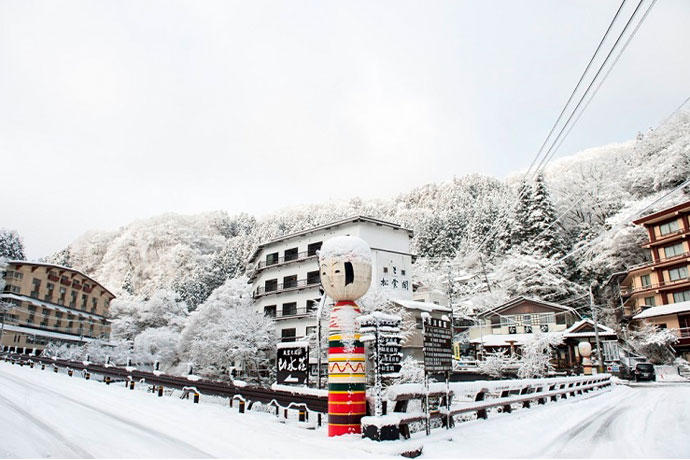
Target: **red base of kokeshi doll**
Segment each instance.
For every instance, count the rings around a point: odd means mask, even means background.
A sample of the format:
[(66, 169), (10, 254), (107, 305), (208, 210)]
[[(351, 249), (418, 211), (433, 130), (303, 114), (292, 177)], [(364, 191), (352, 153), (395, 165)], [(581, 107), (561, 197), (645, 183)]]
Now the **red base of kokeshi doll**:
[(358, 306), (353, 301), (338, 301), (333, 308), (330, 319), (328, 362), (328, 387), (329, 391), (328, 406), (329, 437), (347, 434), (361, 434), (361, 419), (366, 413), (366, 386), (365, 353), (364, 346), (360, 339), (359, 329), (356, 320), (360, 313)]

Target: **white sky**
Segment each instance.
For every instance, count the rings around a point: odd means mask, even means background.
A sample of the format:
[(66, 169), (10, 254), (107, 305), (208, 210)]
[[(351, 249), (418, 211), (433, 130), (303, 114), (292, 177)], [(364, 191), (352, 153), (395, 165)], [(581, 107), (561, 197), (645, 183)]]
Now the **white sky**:
[[(219, 209), (260, 215), (287, 206), (347, 197), (389, 197), (418, 185), (475, 172), (501, 177), (530, 163), (618, 7), (619, 1), (444, 2), (322, 1), (229, 2), (119, 1), (100, 2), (0, 0), (0, 147), (5, 195), (0, 206), (0, 226), (21, 232), (29, 259), (49, 255), (90, 229), (114, 229), (136, 219), (167, 212), (195, 213)], [(593, 146), (626, 140), (660, 122), (690, 94), (690, 1), (660, 0), (561, 151), (559, 157)], [(637, 2), (630, 0), (625, 10), (628, 17)]]

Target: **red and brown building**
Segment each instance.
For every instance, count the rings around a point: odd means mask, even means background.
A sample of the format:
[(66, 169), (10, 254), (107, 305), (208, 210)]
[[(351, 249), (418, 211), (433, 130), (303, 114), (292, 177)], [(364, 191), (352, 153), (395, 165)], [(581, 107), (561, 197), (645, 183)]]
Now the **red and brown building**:
[(648, 241), (641, 246), (650, 251), (652, 261), (629, 268), (620, 284), (620, 291), (623, 302), (624, 319), (637, 323), (641, 321), (648, 321), (661, 327), (677, 330), (679, 336), (678, 351), (690, 354), (690, 201), (688, 201), (635, 220), (635, 224), (644, 226), (648, 234)]
[(108, 289), (80, 271), (56, 265), (21, 261), (10, 261), (5, 268), (3, 276), (6, 283), (4, 290), (0, 295), (0, 300), (7, 310), (4, 316), (4, 325), (0, 342), (2, 350), (23, 353), (41, 352), (49, 342), (64, 343), (82, 343), (98, 339), (108, 339), (110, 334), (110, 325), (108, 319), (109, 304), (115, 297)]

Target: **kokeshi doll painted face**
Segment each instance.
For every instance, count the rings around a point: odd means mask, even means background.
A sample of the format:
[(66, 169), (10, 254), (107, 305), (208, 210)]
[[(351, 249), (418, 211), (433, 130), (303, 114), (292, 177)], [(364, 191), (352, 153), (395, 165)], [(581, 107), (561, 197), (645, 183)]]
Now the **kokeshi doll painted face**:
[(336, 301), (347, 300), (354, 301), (366, 294), (371, 284), (371, 262), (372, 258), (370, 249), (367, 243), (360, 238), (349, 236), (339, 236), (326, 241), (319, 252), (320, 273), (322, 285), (327, 295)]

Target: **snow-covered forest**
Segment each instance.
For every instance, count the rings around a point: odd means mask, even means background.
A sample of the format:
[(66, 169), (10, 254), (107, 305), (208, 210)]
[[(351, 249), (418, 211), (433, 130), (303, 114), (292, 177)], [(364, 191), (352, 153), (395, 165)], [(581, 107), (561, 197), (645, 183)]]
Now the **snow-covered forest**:
[[(398, 223), (414, 230), (413, 251), (419, 255), (413, 276), (425, 285), (445, 290), (449, 272), (459, 313), (469, 314), (522, 294), (586, 309), (587, 302), (582, 300), (592, 282), (601, 284), (611, 273), (646, 260), (647, 254), (639, 247), (646, 237), (643, 229), (630, 223), (646, 207), (690, 177), (690, 111), (680, 111), (653, 129), (625, 143), (598, 147), (555, 161), (542, 173), (528, 178), (523, 170), (503, 180), (474, 174), (420, 187), (388, 200), (364, 200), (355, 197), (346, 202), (326, 203), (287, 209), (260, 218), (245, 213), (232, 216), (223, 211), (191, 216), (167, 214), (137, 221), (112, 232), (88, 232), (63, 250), (49, 257), (47, 261), (76, 268), (96, 278), (119, 296), (112, 304), (113, 338), (131, 341), (142, 360), (159, 360), (171, 366), (184, 360), (195, 361), (210, 376), (226, 371), (239, 362), (259, 369), (267, 355), (246, 350), (265, 350), (273, 326), (249, 307), (250, 293), (244, 277), (248, 256), (257, 243), (353, 215), (365, 215)], [(689, 198), (681, 190), (646, 211), (651, 212)], [(218, 348), (239, 347), (236, 356), (217, 356), (209, 351)], [(607, 307), (606, 291), (600, 291), (597, 302)], [(252, 334), (241, 335), (246, 325), (251, 325)], [(555, 264), (561, 257), (574, 251), (573, 255)]]

